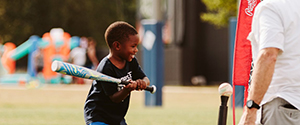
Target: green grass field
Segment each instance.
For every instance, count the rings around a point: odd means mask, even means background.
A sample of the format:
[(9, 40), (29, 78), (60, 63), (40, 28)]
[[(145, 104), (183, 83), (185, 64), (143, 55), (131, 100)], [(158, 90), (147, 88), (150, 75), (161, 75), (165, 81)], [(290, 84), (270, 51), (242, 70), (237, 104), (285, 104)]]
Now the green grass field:
[[(83, 112), (83, 105), (89, 89), (90, 85), (47, 85), (38, 89), (27, 89), (24, 87), (15, 85), (11, 86), (4, 85), (0, 85), (0, 125), (84, 125)], [(159, 107), (146, 107), (144, 104), (144, 92), (133, 92), (130, 107), (126, 117), (127, 123), (130, 125), (216, 125), (217, 123), (220, 102), (220, 98), (218, 92), (218, 86), (202, 87), (183, 87), (167, 86), (163, 88), (163, 106)], [(232, 109), (229, 105), (227, 124), (232, 125)], [(242, 109), (238, 108), (236, 111), (236, 122), (238, 121), (242, 113)]]

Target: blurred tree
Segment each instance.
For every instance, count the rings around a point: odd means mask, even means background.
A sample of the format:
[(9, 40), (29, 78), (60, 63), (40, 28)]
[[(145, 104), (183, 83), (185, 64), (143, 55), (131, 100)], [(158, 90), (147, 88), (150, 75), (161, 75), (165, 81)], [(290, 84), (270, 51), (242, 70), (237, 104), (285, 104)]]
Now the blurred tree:
[(104, 37), (104, 33), (109, 24), (115, 21), (120, 20), (126, 21), (135, 26), (136, 16), (136, 0), (127, 0), (124, 2), (121, 0), (52, 0), (0, 0), (0, 37), (6, 42), (10, 41), (18, 45), (22, 43), (28, 39), (32, 35), (37, 35), (41, 37), (45, 32), (49, 32), (51, 28), (55, 28), (59, 27), (62, 28), (73, 36), (89, 36), (95, 38), (98, 44), (96, 45), (105, 45)]
[(205, 13), (200, 14), (200, 18), (205, 21), (218, 27), (226, 27), (228, 26), (229, 18), (233, 16), (237, 16), (237, 0), (200, 0), (206, 5), (207, 9), (207, 12)]

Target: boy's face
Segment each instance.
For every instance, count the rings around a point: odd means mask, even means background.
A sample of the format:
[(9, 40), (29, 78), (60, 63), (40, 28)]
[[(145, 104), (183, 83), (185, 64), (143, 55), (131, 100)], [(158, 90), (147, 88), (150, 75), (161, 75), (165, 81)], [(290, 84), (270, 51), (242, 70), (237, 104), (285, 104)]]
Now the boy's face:
[(123, 58), (125, 60), (129, 62), (131, 62), (133, 58), (134, 58), (136, 53), (138, 52), (138, 48), (137, 47), (139, 43), (140, 40), (138, 34), (134, 35), (129, 35), (129, 39), (123, 43), (121, 45), (120, 54), (121, 58)]

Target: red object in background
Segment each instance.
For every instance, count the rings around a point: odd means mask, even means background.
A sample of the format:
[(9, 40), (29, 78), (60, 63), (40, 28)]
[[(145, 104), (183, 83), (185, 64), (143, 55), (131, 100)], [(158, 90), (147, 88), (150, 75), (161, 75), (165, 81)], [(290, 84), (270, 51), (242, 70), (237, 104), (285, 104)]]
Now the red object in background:
[(15, 60), (11, 58), (11, 55), (15, 52), (13, 51), (16, 47), (16, 45), (15, 44), (11, 42), (8, 42), (4, 44), (4, 52), (1, 58), (0, 58), (1, 60), (0, 61), (2, 61), (3, 66), (7, 72), (8, 74), (12, 74), (15, 73), (16, 67), (16, 62)]
[(244, 101), (245, 103), (248, 95), (248, 83), (250, 75), (251, 65), (252, 60), (251, 43), (247, 38), (247, 37), (251, 30), (252, 18), (254, 14), (255, 7), (257, 6), (260, 1), (261, 0), (241, 0), (240, 3), (239, 7), (239, 11), (237, 25), (236, 35), (234, 52), (233, 71), (232, 77), (233, 84), (232, 82), (233, 88), (233, 124), (235, 125), (235, 85), (244, 86), (245, 88), (244, 97)]

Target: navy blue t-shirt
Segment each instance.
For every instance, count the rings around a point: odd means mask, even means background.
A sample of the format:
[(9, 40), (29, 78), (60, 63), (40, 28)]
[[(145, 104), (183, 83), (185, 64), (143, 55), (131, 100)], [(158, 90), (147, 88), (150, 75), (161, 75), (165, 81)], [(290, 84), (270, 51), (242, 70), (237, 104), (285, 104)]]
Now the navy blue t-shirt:
[[(123, 87), (115, 83), (104, 82), (100, 81), (93, 81), (93, 83), (88, 94), (85, 104), (84, 109), (84, 117), (87, 125), (93, 122), (103, 122), (112, 125), (116, 125), (120, 124), (121, 120), (123, 120), (127, 112), (129, 104), (130, 96), (126, 97), (123, 101), (119, 103), (113, 103), (109, 97), (110, 96), (122, 89)], [(131, 79), (133, 80), (142, 79), (146, 76), (140, 67), (138, 63), (136, 58), (135, 58), (130, 62), (126, 62), (126, 66), (122, 69), (118, 69), (115, 65), (112, 64), (108, 58), (109, 57), (104, 57), (101, 61), (97, 68), (97, 71), (110, 76), (124, 80), (128, 80)]]

